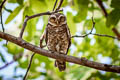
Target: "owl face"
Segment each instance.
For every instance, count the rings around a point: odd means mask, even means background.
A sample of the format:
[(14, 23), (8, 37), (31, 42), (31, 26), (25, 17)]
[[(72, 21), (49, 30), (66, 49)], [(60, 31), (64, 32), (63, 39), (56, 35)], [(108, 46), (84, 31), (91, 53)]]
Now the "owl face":
[(55, 13), (51, 15), (50, 14), (49, 21), (48, 23), (56, 27), (59, 27), (65, 24), (66, 24), (66, 18), (64, 14), (59, 13)]

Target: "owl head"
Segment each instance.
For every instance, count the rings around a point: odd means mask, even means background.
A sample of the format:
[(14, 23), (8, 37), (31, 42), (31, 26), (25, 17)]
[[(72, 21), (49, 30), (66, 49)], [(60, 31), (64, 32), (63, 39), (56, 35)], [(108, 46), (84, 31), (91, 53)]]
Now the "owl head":
[(66, 18), (64, 14), (60, 13), (55, 13), (51, 15), (50, 15), (48, 23), (54, 26), (61, 26), (67, 23), (66, 20)]

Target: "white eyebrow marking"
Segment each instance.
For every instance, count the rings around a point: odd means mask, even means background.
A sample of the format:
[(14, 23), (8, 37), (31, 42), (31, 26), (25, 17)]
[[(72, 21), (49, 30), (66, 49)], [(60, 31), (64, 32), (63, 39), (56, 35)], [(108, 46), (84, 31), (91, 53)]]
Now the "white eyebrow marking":
[(60, 19), (62, 17), (66, 17), (63, 15), (61, 15), (57, 18)]
[(57, 18), (56, 17), (55, 15), (51, 15), (50, 18), (53, 17)]

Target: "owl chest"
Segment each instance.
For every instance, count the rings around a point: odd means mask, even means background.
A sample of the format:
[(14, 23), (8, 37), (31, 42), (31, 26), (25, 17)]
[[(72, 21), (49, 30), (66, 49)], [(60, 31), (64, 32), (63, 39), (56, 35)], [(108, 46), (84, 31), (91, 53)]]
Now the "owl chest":
[(48, 32), (47, 37), (48, 35), (48, 41), (49, 43), (53, 43), (64, 42), (66, 39), (67, 41), (67, 35), (65, 29), (61, 29), (60, 28), (56, 29), (49, 29)]

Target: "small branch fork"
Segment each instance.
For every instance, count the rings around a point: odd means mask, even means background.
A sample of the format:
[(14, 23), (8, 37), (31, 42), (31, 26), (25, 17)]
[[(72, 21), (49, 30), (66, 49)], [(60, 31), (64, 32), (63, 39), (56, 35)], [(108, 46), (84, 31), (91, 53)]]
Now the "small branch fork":
[(92, 21), (93, 25), (91, 31), (87, 34), (79, 36), (80, 35), (75, 35), (70, 38), (78, 37), (82, 37), (83, 38), (89, 36), (87, 35), (92, 35), (104, 37), (107, 37), (120, 40), (118, 37), (110, 36), (111, 35), (102, 34), (92, 33), (95, 26), (95, 23), (93, 18), (92, 16)]

